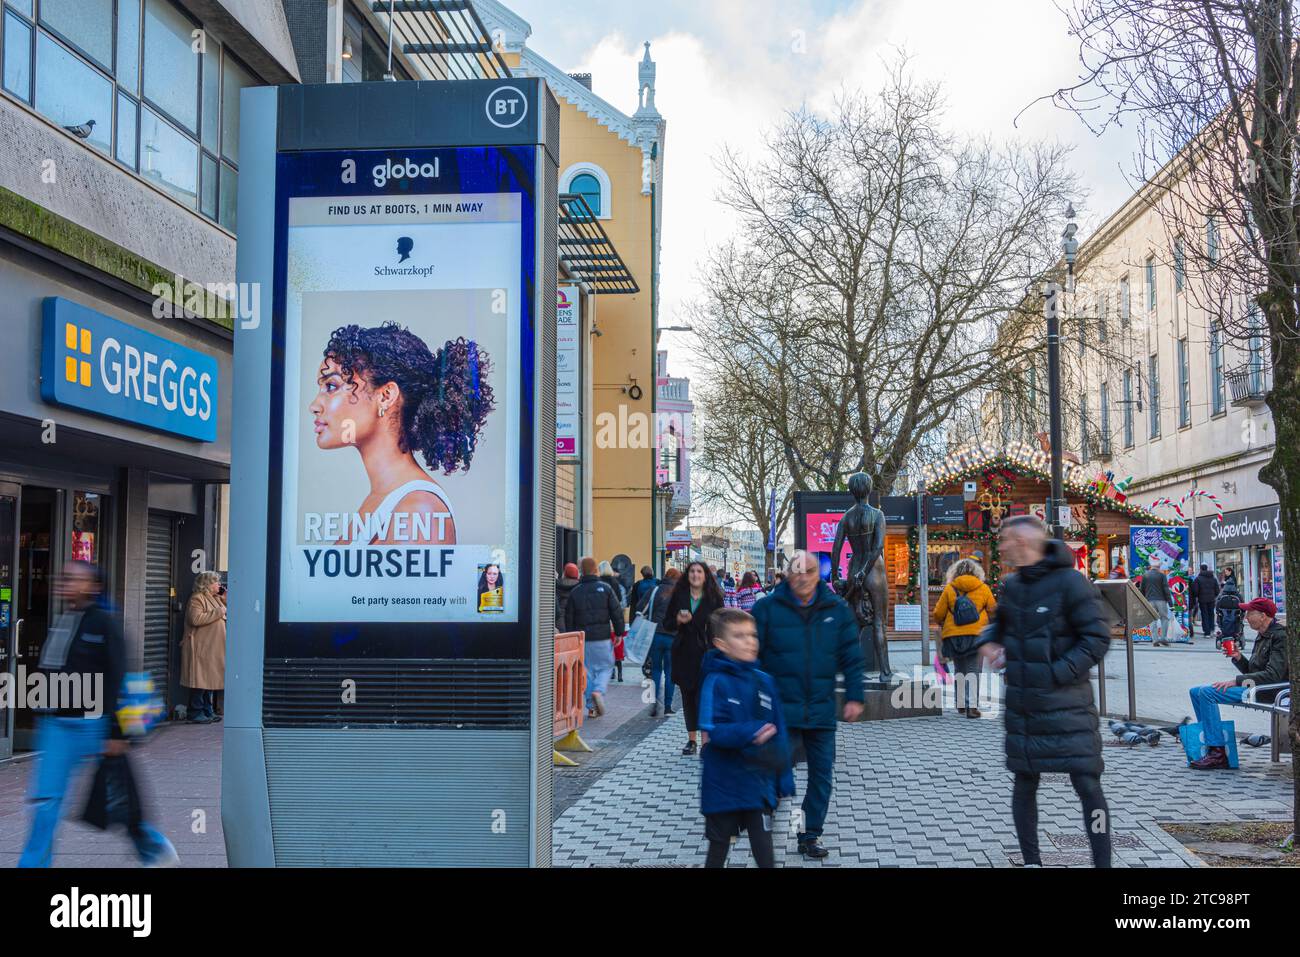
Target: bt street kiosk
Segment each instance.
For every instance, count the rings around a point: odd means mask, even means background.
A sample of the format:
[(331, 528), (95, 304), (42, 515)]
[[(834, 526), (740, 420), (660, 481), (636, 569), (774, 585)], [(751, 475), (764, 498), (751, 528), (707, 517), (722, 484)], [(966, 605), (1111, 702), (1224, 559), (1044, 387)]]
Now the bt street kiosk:
[(554, 550), (555, 315), (558, 106), (543, 80), (510, 79), (249, 88), (242, 95), (237, 278), (260, 291), (260, 314), (236, 328), (230, 530), (229, 618), (221, 816), (231, 866), (550, 864), (552, 686), (553, 588), (541, 586)]

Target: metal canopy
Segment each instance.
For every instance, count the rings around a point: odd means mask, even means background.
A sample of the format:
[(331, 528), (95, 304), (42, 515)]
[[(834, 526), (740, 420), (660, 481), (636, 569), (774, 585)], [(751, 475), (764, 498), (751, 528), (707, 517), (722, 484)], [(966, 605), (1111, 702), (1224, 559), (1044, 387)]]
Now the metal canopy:
[(598, 219), (581, 194), (559, 194), (558, 227), (558, 256), (560, 265), (574, 278), (584, 283), (596, 294), (635, 294), (640, 291), (635, 279), (601, 226)]
[(470, 0), (373, 0), (370, 9), (381, 18), (393, 50), (401, 52), (424, 71), (426, 79), (441, 80), (492, 79), (508, 78), (512, 75)]

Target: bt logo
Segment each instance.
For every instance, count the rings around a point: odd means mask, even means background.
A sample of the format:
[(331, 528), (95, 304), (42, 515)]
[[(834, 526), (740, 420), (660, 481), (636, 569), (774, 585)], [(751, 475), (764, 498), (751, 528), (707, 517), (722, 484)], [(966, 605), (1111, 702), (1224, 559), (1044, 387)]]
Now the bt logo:
[(504, 129), (509, 129), (519, 125), (528, 114), (528, 100), (520, 90), (511, 86), (503, 86), (495, 89), (489, 94), (486, 104), (486, 112), (489, 120), (495, 125)]

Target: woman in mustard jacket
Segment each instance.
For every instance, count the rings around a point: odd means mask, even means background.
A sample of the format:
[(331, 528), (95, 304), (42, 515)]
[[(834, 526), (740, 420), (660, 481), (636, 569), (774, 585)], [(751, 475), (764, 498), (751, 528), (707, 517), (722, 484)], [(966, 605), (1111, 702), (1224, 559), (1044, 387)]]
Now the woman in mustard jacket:
[(975, 647), (979, 635), (991, 621), (996, 604), (992, 591), (985, 582), (984, 569), (979, 561), (967, 557), (952, 564), (947, 571), (945, 587), (933, 611), (934, 620), (941, 626), (942, 655), (954, 662), (956, 708), (971, 718), (978, 718), (982, 715), (978, 708), (979, 695), (980, 659)]

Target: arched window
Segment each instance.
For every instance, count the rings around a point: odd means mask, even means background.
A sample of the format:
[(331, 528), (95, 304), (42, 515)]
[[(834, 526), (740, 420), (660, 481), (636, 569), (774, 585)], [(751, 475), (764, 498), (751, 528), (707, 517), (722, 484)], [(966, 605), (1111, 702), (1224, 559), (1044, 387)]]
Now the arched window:
[(581, 173), (573, 178), (569, 186), (569, 192), (582, 196), (595, 216), (600, 216), (602, 212), (602, 197), (601, 184), (595, 176), (589, 173)]

